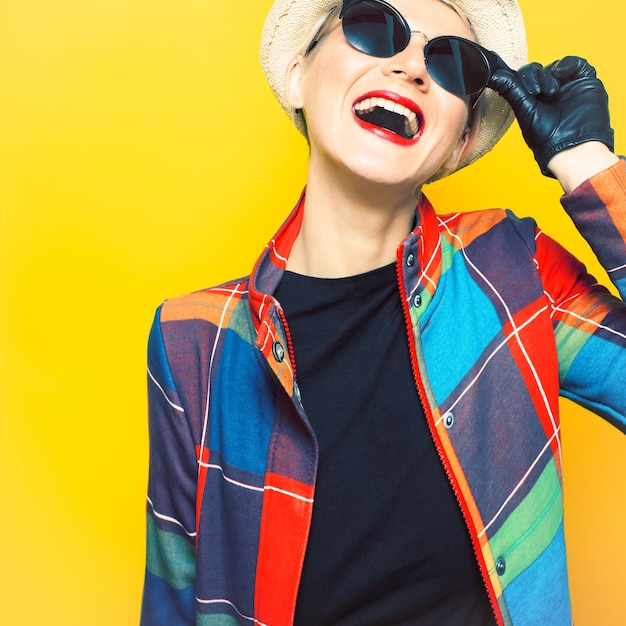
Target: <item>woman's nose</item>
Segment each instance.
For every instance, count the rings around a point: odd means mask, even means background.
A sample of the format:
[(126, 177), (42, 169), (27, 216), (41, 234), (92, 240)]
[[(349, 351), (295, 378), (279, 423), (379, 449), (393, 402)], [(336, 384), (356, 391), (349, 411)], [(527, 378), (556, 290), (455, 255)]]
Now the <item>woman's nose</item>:
[(382, 70), (384, 74), (398, 76), (414, 82), (421, 86), (427, 87), (429, 83), (429, 78), (424, 59), (424, 47), (429, 39), (420, 31), (411, 31), (411, 39), (407, 47), (395, 55), (384, 60)]

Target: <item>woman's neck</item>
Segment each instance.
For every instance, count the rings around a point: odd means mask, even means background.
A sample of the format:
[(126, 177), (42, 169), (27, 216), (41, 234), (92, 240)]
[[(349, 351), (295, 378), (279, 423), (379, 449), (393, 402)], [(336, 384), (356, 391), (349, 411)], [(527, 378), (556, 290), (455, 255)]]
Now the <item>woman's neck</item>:
[(289, 257), (287, 269), (298, 273), (316, 277), (335, 278), (359, 274), (387, 264), (395, 260), (397, 247), (413, 226), (415, 209), (420, 194), (419, 190), (403, 189), (350, 178), (342, 180), (335, 174), (331, 177), (317, 176), (309, 171), (302, 226)]

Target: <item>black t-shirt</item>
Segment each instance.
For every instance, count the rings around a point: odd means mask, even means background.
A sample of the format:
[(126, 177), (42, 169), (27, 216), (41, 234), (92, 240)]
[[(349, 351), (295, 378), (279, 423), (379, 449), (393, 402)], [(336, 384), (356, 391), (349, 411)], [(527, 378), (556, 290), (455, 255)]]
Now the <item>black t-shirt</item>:
[(481, 626), (495, 623), (464, 520), (433, 443), (413, 379), (405, 324), (393, 264), (361, 275), (337, 279), (319, 279), (286, 272), (276, 294), (286, 314), (295, 352), (297, 379), (304, 407), (319, 442), (320, 456), (311, 528), (296, 608), (295, 626), (358, 625), (394, 625)]

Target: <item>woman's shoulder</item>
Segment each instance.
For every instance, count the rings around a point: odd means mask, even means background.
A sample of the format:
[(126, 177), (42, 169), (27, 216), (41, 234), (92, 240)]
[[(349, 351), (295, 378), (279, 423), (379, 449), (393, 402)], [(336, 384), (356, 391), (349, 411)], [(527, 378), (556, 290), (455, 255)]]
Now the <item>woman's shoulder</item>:
[(511, 209), (499, 208), (488, 208), (479, 210), (442, 215), (438, 215), (439, 229), (445, 236), (459, 241), (463, 241), (465, 245), (480, 239), (494, 241), (500, 239), (506, 240), (512, 237), (520, 238), (528, 244), (534, 242), (537, 226), (535, 220), (529, 217), (518, 217)]
[(506, 220), (516, 222), (533, 222), (532, 218), (522, 217), (519, 216), (509, 208), (486, 208), (482, 209), (467, 211), (460, 211), (455, 213), (439, 214), (438, 217), (440, 228), (445, 230), (446, 226), (466, 229), (475, 229), (486, 231)]
[(247, 301), (248, 289), (248, 276), (166, 299), (160, 306), (160, 322), (193, 319), (202, 319), (215, 323), (225, 316), (233, 312), (242, 301)]
[(227, 337), (233, 332), (241, 338), (250, 343), (253, 335), (250, 311), (247, 298), (248, 290), (248, 278), (243, 278), (167, 299), (158, 307), (150, 336), (157, 336), (167, 352), (175, 351), (183, 353), (203, 352), (210, 349), (214, 343)]

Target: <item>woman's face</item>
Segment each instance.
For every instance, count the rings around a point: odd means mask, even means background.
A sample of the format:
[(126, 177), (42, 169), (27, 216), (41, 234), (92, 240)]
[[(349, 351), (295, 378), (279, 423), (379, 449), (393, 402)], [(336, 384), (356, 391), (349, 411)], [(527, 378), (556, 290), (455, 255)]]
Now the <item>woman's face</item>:
[[(388, 59), (369, 56), (354, 49), (344, 38), (339, 20), (335, 20), (331, 28), (310, 57), (295, 59), (289, 71), (288, 98), (292, 106), (302, 109), (306, 120), (311, 152), (311, 168), (324, 167), (335, 176), (356, 176), (384, 184), (408, 184), (418, 186), (442, 168), (452, 170), (465, 153), (469, 142), (467, 100), (447, 92), (430, 78), (425, 67), (423, 50), (426, 39), (415, 33), (406, 49)], [(473, 40), (469, 27), (456, 11), (439, 0), (392, 0), (392, 4), (402, 13), (412, 30), (420, 31), (430, 39), (442, 35), (458, 35)], [(388, 116), (379, 109), (393, 110), (406, 118), (391, 130)]]

